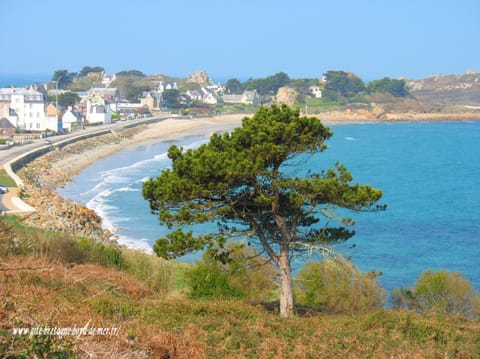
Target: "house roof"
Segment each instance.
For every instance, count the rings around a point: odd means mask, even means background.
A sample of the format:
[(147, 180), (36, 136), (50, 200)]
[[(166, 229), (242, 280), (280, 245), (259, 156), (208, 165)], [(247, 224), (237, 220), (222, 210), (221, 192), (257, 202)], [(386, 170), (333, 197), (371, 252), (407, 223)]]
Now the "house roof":
[(115, 94), (117, 90), (117, 88), (92, 88), (88, 91), (91, 92), (95, 92), (106, 93)]
[(236, 94), (224, 94), (222, 97), (225, 102), (241, 102), (242, 100), (242, 95)]
[(6, 118), (1, 118), (0, 121), (0, 128), (6, 129), (9, 128), (15, 128), (15, 126)]
[(11, 96), (15, 95), (19, 95), (24, 97), (24, 101), (27, 102), (43, 102), (43, 95), (41, 92), (30, 89), (24, 88), (18, 88), (12, 87), (14, 88), (0, 88), (0, 96), (2, 100), (6, 100), (10, 101), (11, 100)]

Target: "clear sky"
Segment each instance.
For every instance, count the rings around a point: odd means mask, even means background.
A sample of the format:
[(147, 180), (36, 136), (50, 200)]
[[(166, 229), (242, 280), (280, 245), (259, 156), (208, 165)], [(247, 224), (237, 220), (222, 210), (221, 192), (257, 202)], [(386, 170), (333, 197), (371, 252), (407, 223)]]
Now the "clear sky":
[(198, 70), (204, 70), (214, 78), (236, 78), (263, 77), (284, 70), (291, 78), (317, 77), (329, 70), (351, 71), (368, 81), (386, 76), (395, 77), (419, 78), (435, 74), (460, 74), (472, 69), (480, 72), (480, 0), (213, 0), (0, 0), (0, 74), (52, 74), (57, 68), (77, 72), (84, 66), (103, 66), (108, 74), (131, 69), (137, 69), (147, 74), (161, 73), (173, 76), (186, 76)]

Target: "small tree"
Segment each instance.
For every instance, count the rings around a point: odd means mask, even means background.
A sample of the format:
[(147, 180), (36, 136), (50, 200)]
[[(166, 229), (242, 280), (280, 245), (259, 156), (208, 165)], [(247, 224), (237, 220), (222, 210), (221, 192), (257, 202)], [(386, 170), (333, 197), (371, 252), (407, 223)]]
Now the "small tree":
[(361, 78), (354, 74), (349, 72), (339, 71), (329, 71), (325, 73), (326, 83), (324, 93), (324, 97), (331, 101), (338, 101), (343, 98), (350, 98), (356, 95), (361, 92), (366, 90), (365, 84)]
[(223, 263), (215, 259), (211, 252), (208, 251), (204, 253), (202, 261), (196, 263), (186, 274), (186, 278), (191, 290), (190, 295), (194, 298), (206, 297), (225, 298), (239, 298), (253, 300), (266, 300), (270, 299), (277, 288), (276, 283), (276, 274), (275, 270), (271, 264), (253, 248), (235, 242), (227, 244), (227, 250), (229, 254), (229, 260)]
[(185, 108), (191, 105), (191, 101), (189, 97), (185, 94), (176, 89), (166, 89), (162, 94), (162, 106), (163, 106), (169, 109), (180, 109)]
[(378, 281), (376, 272), (363, 273), (352, 264), (341, 258), (335, 259), (329, 259), (319, 262), (308, 262), (300, 272), (295, 282), (296, 286), (295, 292), (298, 301), (303, 304), (318, 309), (331, 312), (351, 312), (364, 311), (384, 306), (386, 293), (380, 286)]
[(58, 95), (58, 104), (63, 107), (65, 108), (69, 106), (73, 106), (78, 102), (80, 101), (80, 97), (77, 93), (73, 92), (65, 92), (67, 93), (62, 93)]
[(168, 155), (172, 162), (172, 169), (163, 170), (158, 178), (147, 180), (143, 186), (143, 197), (149, 201), (152, 212), (158, 215), (160, 222), (170, 227), (215, 221), (218, 225), (216, 232), (194, 235), (192, 230), (185, 232), (182, 228), (178, 228), (164, 238), (157, 239), (154, 249), (157, 255), (169, 259), (207, 247), (221, 260), (229, 253), (223, 249), (228, 237), (242, 236), (255, 243), (277, 268), (280, 280), (280, 311), (282, 316), (287, 317), (293, 314), (293, 290), (290, 260), (293, 255), (324, 248), (331, 243), (346, 240), (355, 234), (346, 227), (354, 224), (350, 218), (344, 218), (335, 226), (331, 225), (332, 220), (331, 211), (337, 207), (358, 211), (383, 210), (385, 206), (375, 205), (383, 194), (369, 185), (352, 184), (352, 176), (343, 165), (337, 164), (336, 168), (319, 173), (311, 173), (304, 177), (298, 177), (290, 169), (301, 154), (312, 154), (326, 149), (325, 141), (333, 134), (316, 117), (301, 117), (298, 110), (293, 110), (284, 105), (282, 107), (260, 108), (253, 118), (244, 118), (241, 127), (222, 135), (214, 134), (207, 145), (185, 151), (175, 146), (169, 148)]
[(56, 70), (53, 75), (52, 77), (52, 81), (56, 83), (56, 87), (59, 89), (64, 89), (73, 82), (73, 81), (77, 75), (76, 73), (70, 72), (66, 70)]
[(405, 308), (415, 310), (419, 312), (426, 313), (431, 312), (443, 314), (451, 314), (474, 318), (479, 316), (480, 312), (480, 294), (474, 290), (472, 284), (459, 273), (455, 272), (439, 271), (435, 272), (428, 270), (420, 276), (414, 287), (410, 289), (398, 288), (392, 292), (393, 305), (397, 308)]
[(392, 79), (385, 77), (385, 78), (378, 80), (373, 81), (369, 83), (367, 89), (369, 93), (379, 92), (388, 93), (396, 97), (406, 97), (409, 93), (404, 80)]
[(235, 78), (233, 78), (228, 80), (225, 86), (226, 88), (227, 93), (236, 94), (241, 94), (244, 90), (242, 83), (237, 79)]

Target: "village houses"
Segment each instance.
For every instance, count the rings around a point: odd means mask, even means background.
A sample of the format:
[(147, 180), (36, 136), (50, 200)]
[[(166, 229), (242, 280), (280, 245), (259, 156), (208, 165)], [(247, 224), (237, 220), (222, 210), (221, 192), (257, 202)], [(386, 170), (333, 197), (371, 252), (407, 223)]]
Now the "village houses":
[[(58, 127), (58, 123), (55, 117), (46, 116), (45, 107), (44, 95), (40, 92), (32, 89), (11, 87), (13, 88), (4, 88), (0, 89), (1, 117), (7, 119), (13, 126), (19, 130), (36, 131), (56, 131)], [(8, 104), (8, 115), (6, 108)]]

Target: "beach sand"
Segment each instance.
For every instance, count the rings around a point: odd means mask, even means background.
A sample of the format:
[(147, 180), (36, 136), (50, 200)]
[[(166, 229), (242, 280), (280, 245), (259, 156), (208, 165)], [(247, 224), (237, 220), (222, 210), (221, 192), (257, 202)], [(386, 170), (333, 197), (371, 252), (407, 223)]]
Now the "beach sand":
[(163, 121), (143, 126), (137, 129), (138, 130), (132, 137), (126, 138), (118, 138), (118, 141), (112, 142), (92, 149), (67, 156), (52, 163), (52, 166), (62, 171), (67, 178), (74, 176), (82, 170), (98, 160), (105, 158), (121, 150), (143, 142), (158, 141), (173, 141), (192, 136), (209, 136), (217, 132), (228, 132), (241, 125), (241, 120), (247, 115), (241, 114), (236, 114), (232, 115), (224, 115), (212, 117), (185, 119), (170, 118)]
[[(211, 117), (204, 117), (187, 119), (174, 117), (155, 123), (132, 128), (133, 135), (126, 137), (119, 136), (114, 140), (93, 148), (89, 147), (88, 150), (75, 152), (55, 159), (50, 165), (65, 175), (65, 182), (96, 161), (108, 157), (121, 150), (143, 142), (158, 141), (173, 141), (192, 136), (209, 136), (216, 132), (224, 132), (231, 131), (235, 128), (241, 126), (241, 122), (244, 117), (252, 117), (254, 114), (231, 114)], [(359, 123), (418, 121), (448, 121), (464, 119), (480, 119), (480, 112), (447, 115), (435, 114), (399, 114), (395, 117), (380, 119), (362, 113), (348, 112), (337, 112), (309, 115), (321, 119), (325, 125)]]
[[(90, 165), (99, 160), (110, 156), (117, 152), (142, 143), (180, 140), (187, 137), (196, 136), (207, 136), (217, 132), (226, 132), (240, 126), (243, 118), (250, 117), (254, 115), (236, 114), (211, 117), (185, 119), (173, 117), (156, 123), (138, 126), (71, 144), (59, 150), (50, 152), (34, 161), (21, 170), (23, 180), (26, 184), (25, 189), (30, 198), (26, 201), (38, 211), (28, 219), (26, 223), (53, 231), (64, 231), (76, 235), (108, 240), (113, 236), (102, 229), (100, 217), (94, 212), (61, 197), (56, 191), (58, 187), (72, 180), (74, 176)], [(343, 117), (319, 115), (311, 115), (319, 118), (327, 126), (334, 124), (385, 122), (395, 122), (397, 121), (360, 118), (356, 115)], [(84, 223), (92, 224), (91, 228), (85, 228)], [(6, 208), (19, 207), (13, 203)], [(422, 121), (425, 119), (416, 117), (414, 121)], [(427, 119), (431, 121), (446, 120), (448, 119)], [(81, 212), (84, 218), (78, 218)]]

